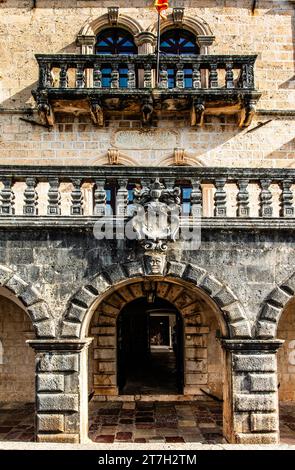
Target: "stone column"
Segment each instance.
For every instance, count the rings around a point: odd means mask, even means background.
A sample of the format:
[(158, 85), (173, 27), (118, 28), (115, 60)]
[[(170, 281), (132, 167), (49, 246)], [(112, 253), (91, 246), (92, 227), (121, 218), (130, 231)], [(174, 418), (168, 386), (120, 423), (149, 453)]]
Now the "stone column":
[(275, 444), (279, 442), (278, 386), (277, 381), (277, 361), (276, 354), (283, 341), (279, 340), (221, 340), (226, 356), (226, 374), (224, 380), (224, 398), (223, 427), (224, 435), (230, 443), (251, 444)]
[[(85, 55), (90, 55), (95, 54), (95, 50), (96, 36), (83, 36), (79, 35), (77, 39), (77, 45), (80, 46), (80, 54)], [(85, 87), (93, 87), (93, 71), (88, 69), (87, 69), (84, 76), (85, 78)]]
[[(135, 38), (135, 42), (138, 48), (138, 54), (140, 55), (153, 54), (155, 51), (157, 40), (156, 36), (151, 32), (147, 31), (143, 31), (143, 32), (138, 33)], [(138, 74), (138, 81), (139, 87), (143, 87), (144, 77), (144, 71), (139, 69)], [(155, 83), (155, 70), (153, 70), (152, 73), (152, 80), (153, 86)]]
[(83, 340), (30, 340), (26, 342), (36, 351), (36, 442), (58, 442), (79, 443), (88, 442), (88, 389), (87, 385), (88, 379), (87, 375), (88, 367), (88, 348), (92, 340), (87, 338)]

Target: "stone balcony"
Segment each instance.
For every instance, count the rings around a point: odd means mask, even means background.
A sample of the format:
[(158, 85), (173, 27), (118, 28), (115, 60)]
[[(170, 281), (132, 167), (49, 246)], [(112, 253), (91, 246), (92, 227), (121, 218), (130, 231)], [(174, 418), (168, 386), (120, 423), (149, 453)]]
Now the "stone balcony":
[(103, 126), (106, 116), (123, 112), (126, 117), (135, 115), (140, 117), (144, 125), (151, 125), (155, 118), (166, 116), (174, 117), (176, 112), (188, 118), (192, 126), (202, 126), (205, 115), (237, 115), (237, 123), (241, 128), (249, 125), (255, 112), (255, 106), (261, 94), (255, 89), (254, 78), (255, 55), (209, 55), (187, 56), (163, 56), (160, 60), (159, 80), (156, 85), (156, 72), (157, 62), (155, 54), (130, 56), (80, 55), (60, 54), (58, 55), (36, 55), (39, 67), (39, 85), (33, 93), (40, 115), (47, 125), (54, 125), (54, 116), (56, 112), (69, 113), (74, 115), (89, 114), (96, 125)]
[(178, 207), (180, 211), (180, 225), (191, 226), (201, 221), (203, 228), (234, 229), (273, 229), (295, 228), (294, 209), (295, 169), (206, 168), (194, 167), (135, 167), (113, 166), (91, 167), (44, 167), (0, 166), (0, 228), (37, 227), (92, 227), (98, 219), (111, 223), (116, 219), (124, 223), (129, 220), (135, 203), (147, 207)]

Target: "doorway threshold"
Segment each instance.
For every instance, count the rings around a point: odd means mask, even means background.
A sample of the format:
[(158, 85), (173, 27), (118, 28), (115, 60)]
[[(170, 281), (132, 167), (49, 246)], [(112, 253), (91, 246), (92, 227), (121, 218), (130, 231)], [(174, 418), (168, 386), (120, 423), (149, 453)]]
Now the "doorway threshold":
[(190, 395), (176, 394), (157, 394), (149, 395), (145, 394), (121, 395), (113, 396), (115, 395), (94, 395), (91, 401), (95, 401), (126, 402), (139, 402), (137, 401), (146, 402), (158, 402), (156, 401), (165, 402), (180, 402), (203, 401), (208, 401), (208, 396), (202, 392), (199, 394)]

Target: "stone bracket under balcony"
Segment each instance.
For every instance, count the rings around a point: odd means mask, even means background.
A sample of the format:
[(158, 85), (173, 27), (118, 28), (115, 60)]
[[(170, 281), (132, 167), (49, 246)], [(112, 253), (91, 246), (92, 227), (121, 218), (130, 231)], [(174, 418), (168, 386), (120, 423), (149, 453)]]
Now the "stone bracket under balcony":
[(148, 125), (161, 116), (174, 117), (176, 112), (184, 117), (188, 117), (192, 126), (202, 126), (206, 115), (237, 115), (237, 122), (240, 127), (248, 127), (255, 113), (256, 104), (261, 94), (254, 88), (254, 63), (257, 56), (199, 56), (161, 57), (159, 83), (155, 85), (156, 59), (155, 55), (141, 56), (114, 56), (110, 57), (93, 55), (89, 56), (71, 55), (36, 55), (39, 65), (39, 84), (37, 89), (32, 92), (42, 119), (47, 125), (53, 126), (55, 113), (68, 113), (74, 115), (89, 114), (96, 125), (103, 126), (108, 117), (122, 112), (127, 117), (137, 115), (144, 125)]

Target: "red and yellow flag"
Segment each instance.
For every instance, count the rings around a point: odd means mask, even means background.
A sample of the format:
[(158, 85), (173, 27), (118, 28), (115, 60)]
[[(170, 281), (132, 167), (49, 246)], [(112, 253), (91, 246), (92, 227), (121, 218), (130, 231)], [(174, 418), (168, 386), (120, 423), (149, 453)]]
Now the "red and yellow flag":
[(166, 18), (166, 11), (169, 7), (169, 0), (155, 0), (154, 2), (154, 6), (155, 6), (158, 12), (162, 18)]

